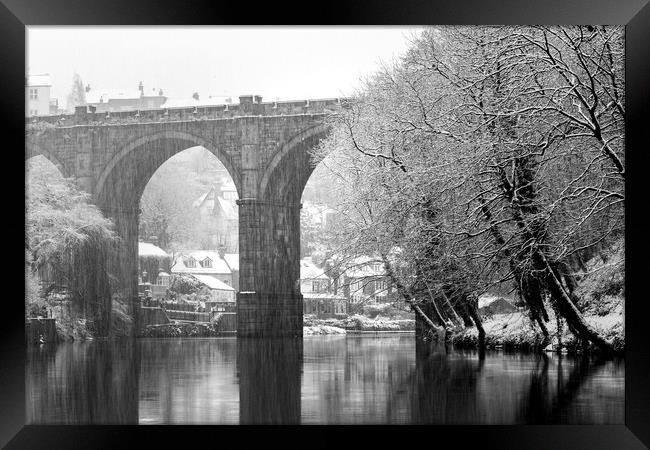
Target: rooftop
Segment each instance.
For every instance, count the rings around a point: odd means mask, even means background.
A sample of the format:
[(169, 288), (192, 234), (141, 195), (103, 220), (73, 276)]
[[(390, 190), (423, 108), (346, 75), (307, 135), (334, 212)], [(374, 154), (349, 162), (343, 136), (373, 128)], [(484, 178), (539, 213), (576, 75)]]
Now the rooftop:
[[(172, 273), (208, 274), (231, 274), (232, 272), (225, 260), (220, 257), (217, 251), (195, 250), (197, 251), (190, 251), (182, 252), (171, 269)], [(212, 262), (212, 267), (202, 267), (199, 263), (207, 258), (210, 258)], [(186, 262), (192, 256), (196, 261), (196, 267), (187, 267)]]
[(165, 258), (171, 256), (159, 247), (151, 243), (143, 242), (138, 242), (138, 252), (139, 256), (144, 256)]
[(234, 288), (215, 278), (211, 276), (207, 275), (193, 274), (192, 276), (202, 283), (206, 285), (210, 289), (226, 291), (234, 291)]
[(224, 258), (231, 270), (235, 271), (235, 270), (239, 271), (239, 254), (237, 253), (232, 254), (226, 253), (225, 255), (224, 253)]
[(300, 260), (300, 279), (304, 280), (315, 279), (330, 279), (324, 272), (324, 270), (315, 265), (310, 258), (304, 258)]
[(38, 74), (28, 75), (27, 80), (27, 86), (51, 86), (51, 80), (50, 75), (46, 73), (47, 74)]

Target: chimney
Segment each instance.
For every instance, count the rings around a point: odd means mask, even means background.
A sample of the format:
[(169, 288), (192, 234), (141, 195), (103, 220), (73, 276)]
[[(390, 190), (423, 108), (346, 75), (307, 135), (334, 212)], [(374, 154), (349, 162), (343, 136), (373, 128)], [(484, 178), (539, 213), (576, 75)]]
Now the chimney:
[(220, 246), (219, 244), (218, 251), (219, 257), (222, 259), (224, 259), (226, 249), (225, 245), (221, 244)]
[(142, 81), (140, 81), (139, 84), (138, 88), (141, 94), (142, 97), (144, 94), (144, 90)]

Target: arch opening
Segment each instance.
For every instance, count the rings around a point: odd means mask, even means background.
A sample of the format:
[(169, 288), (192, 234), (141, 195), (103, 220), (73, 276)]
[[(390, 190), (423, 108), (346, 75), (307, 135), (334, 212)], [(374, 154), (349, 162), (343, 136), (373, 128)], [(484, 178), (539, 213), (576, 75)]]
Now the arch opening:
[(350, 291), (341, 272), (341, 268), (337, 264), (347, 243), (336, 233), (339, 229), (338, 224), (342, 217), (341, 211), (343, 207), (342, 196), (345, 191), (345, 186), (337, 165), (337, 158), (333, 155), (327, 155), (322, 160), (312, 159), (311, 171), (301, 190), (300, 231), (300, 288), (303, 299), (303, 314), (323, 319), (343, 316), (349, 312)]
[(37, 149), (31, 153), (26, 154), (25, 165), (25, 170), (26, 182), (29, 182), (31, 176), (52, 176), (57, 179), (66, 177), (65, 173), (64, 166), (52, 155), (39, 149)]
[(234, 310), (236, 292), (238, 288), (239, 242), (239, 221), (237, 201), (238, 197), (237, 187), (227, 168), (213, 153), (201, 146), (194, 146), (174, 154), (159, 166), (146, 182), (137, 185), (135, 193), (139, 195), (137, 240), (138, 244), (138, 277), (139, 289), (146, 299), (156, 304), (164, 301), (169, 315), (176, 314), (176, 305), (182, 312), (190, 303), (196, 303), (194, 312), (201, 313), (191, 320), (208, 321), (212, 308)]

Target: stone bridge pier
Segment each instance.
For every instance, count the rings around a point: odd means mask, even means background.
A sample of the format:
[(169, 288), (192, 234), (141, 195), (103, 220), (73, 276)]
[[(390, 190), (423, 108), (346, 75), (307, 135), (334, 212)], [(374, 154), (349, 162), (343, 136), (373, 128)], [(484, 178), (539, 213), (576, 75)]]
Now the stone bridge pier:
[(240, 291), (237, 296), (238, 336), (302, 336), (303, 302), (299, 284), (300, 272), (300, 204), (249, 199), (238, 200), (239, 207), (240, 251)]

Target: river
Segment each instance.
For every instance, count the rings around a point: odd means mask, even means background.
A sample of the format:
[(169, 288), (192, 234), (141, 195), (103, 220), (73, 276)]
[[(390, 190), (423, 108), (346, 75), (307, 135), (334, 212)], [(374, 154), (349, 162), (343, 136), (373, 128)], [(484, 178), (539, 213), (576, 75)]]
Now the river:
[(624, 424), (624, 361), (574, 357), (554, 354), (541, 355), (518, 353), (462, 351), (429, 344), (416, 344), (413, 334), (373, 334), (357, 336), (307, 336), (302, 340), (283, 340), (220, 338), (142, 339), (134, 341), (100, 341), (36, 347), (28, 349), (26, 378), (27, 420), (29, 424), (238, 424), (284, 423), (289, 424), (509, 424), (536, 423), (589, 424)]

